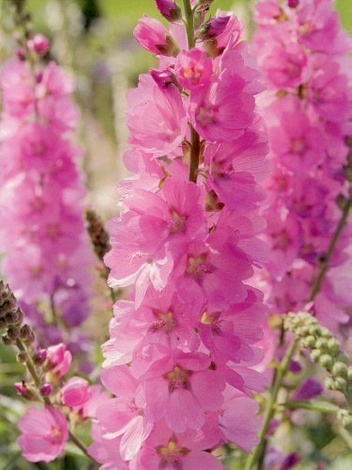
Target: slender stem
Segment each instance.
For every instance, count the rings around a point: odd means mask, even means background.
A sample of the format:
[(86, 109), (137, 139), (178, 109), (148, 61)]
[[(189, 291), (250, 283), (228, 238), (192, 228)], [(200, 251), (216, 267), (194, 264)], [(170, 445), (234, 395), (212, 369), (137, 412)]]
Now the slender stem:
[(187, 35), (188, 43), (189, 48), (190, 48), (194, 47), (195, 43), (194, 30), (193, 11), (192, 9), (190, 0), (183, 0), (184, 9), (185, 15), (185, 22)]
[(342, 213), (342, 216), (332, 239), (331, 243), (325, 256), (321, 264), (321, 269), (317, 278), (313, 286), (309, 300), (310, 301), (314, 300), (314, 299), (319, 292), (322, 283), (329, 266), (329, 262), (338, 241), (340, 235), (343, 229), (346, 224), (348, 218), (349, 212), (351, 209), (352, 201), (350, 198), (346, 203)]
[[(199, 164), (201, 147), (200, 142), (200, 137), (194, 128), (190, 124), (191, 134), (191, 150), (190, 161), (189, 176), (189, 180), (196, 183), (197, 179), (197, 173)], [(190, 0), (183, 0), (185, 17), (184, 19), (187, 35), (188, 42), (188, 46), (191, 50), (195, 45), (194, 22), (193, 9), (192, 11)]]
[[(248, 458), (246, 463), (245, 470), (250, 470), (255, 465), (258, 460), (262, 460), (266, 445), (266, 436), (270, 422), (274, 414), (278, 395), (283, 380), (288, 370), (291, 361), (295, 353), (299, 343), (298, 338), (295, 338), (292, 342), (287, 351), (283, 361), (274, 375), (271, 394), (266, 412), (264, 418), (262, 428), (259, 435), (259, 442), (253, 453)], [(343, 210), (342, 215), (326, 254), (322, 263), (320, 271), (312, 288), (308, 301), (313, 301), (319, 292), (322, 283), (329, 266), (329, 262), (335, 248), (340, 235), (347, 221), (349, 212), (351, 209), (352, 202), (350, 199), (346, 204)]]
[(72, 433), (72, 431), (69, 431), (69, 437), (72, 443), (73, 442), (85, 455), (85, 456), (89, 458), (92, 462), (97, 463), (98, 463), (95, 459), (90, 456), (86, 447), (79, 438)]
[(270, 422), (273, 416), (275, 411), (275, 407), (279, 391), (281, 387), (283, 379), (286, 374), (295, 351), (298, 344), (298, 338), (295, 338), (292, 342), (288, 349), (282, 362), (278, 367), (276, 377), (270, 397), (268, 406), (266, 410), (263, 422), (263, 425), (259, 435), (259, 443), (252, 454), (249, 457), (246, 463), (245, 470), (250, 470), (252, 467), (261, 457), (265, 448), (266, 437)]

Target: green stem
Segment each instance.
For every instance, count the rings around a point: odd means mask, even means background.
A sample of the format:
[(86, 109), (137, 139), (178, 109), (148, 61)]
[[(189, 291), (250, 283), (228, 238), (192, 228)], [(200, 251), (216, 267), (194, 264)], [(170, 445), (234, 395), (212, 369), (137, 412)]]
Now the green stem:
[[(245, 470), (250, 470), (255, 465), (258, 460), (262, 460), (266, 445), (266, 436), (269, 426), (271, 420), (274, 415), (278, 394), (282, 384), (282, 382), (288, 370), (291, 361), (295, 353), (299, 343), (299, 339), (295, 338), (292, 342), (287, 351), (283, 361), (274, 375), (271, 393), (267, 409), (265, 414), (262, 428), (259, 435), (259, 442), (254, 451), (251, 455), (249, 455), (246, 463)], [(327, 252), (322, 263), (320, 271), (312, 288), (308, 301), (313, 301), (319, 292), (322, 283), (329, 266), (329, 262), (335, 248), (340, 235), (347, 221), (349, 212), (351, 209), (352, 200), (349, 200), (344, 207), (341, 218), (334, 234)]]
[(193, 11), (191, 5), (190, 0), (183, 0), (184, 9), (185, 15), (185, 23), (189, 48), (190, 48), (194, 47), (195, 43), (194, 30), (194, 22)]
[(318, 401), (312, 402), (300, 400), (296, 400), (298, 401), (288, 402), (282, 404), (283, 407), (291, 410), (302, 409), (323, 413), (335, 413), (335, 414), (339, 411), (340, 407), (336, 405), (332, 404), (328, 402)]
[(348, 218), (349, 212), (351, 209), (352, 201), (350, 198), (346, 203), (342, 213), (342, 216), (332, 239), (331, 243), (325, 256), (321, 264), (321, 269), (317, 278), (313, 286), (309, 300), (310, 301), (314, 300), (314, 299), (319, 292), (322, 283), (329, 266), (329, 262), (338, 241), (340, 235), (342, 231), (346, 224)]
[(268, 430), (270, 422), (274, 414), (278, 395), (280, 389), (282, 384), (283, 379), (287, 372), (291, 361), (299, 341), (296, 337), (292, 342), (288, 349), (282, 362), (278, 367), (276, 376), (269, 402), (268, 406), (266, 410), (263, 422), (263, 425), (259, 435), (259, 443), (256, 447), (254, 451), (248, 458), (246, 463), (245, 470), (250, 470), (255, 463), (262, 458), (263, 451), (265, 450), (265, 445), (266, 437)]
[[(200, 137), (194, 128), (190, 124), (191, 134), (191, 147), (189, 175), (189, 180), (196, 183), (197, 179), (197, 175), (200, 157), (201, 146), (200, 143)], [(194, 13), (191, 6), (190, 0), (183, 0), (184, 10), (184, 21), (186, 29), (189, 49), (193, 48), (195, 46), (194, 23)]]
[(76, 445), (83, 453), (83, 454), (93, 462), (97, 464), (99, 463), (95, 460), (95, 459), (90, 456), (85, 445), (81, 442), (81, 440), (74, 435), (71, 431), (69, 431), (69, 435), (70, 441)]

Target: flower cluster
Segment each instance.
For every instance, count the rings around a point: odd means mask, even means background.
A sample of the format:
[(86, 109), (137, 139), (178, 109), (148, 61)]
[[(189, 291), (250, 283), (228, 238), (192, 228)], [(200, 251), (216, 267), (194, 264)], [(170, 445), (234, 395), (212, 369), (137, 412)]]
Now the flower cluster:
[[(129, 298), (116, 302), (110, 328), (110, 338), (103, 346), (105, 361), (101, 377), (103, 384), (116, 396), (98, 408), (90, 454), (110, 468), (148, 469), (152, 468), (219, 469), (221, 464), (209, 451), (229, 441), (249, 452), (256, 442), (259, 423), (256, 417), (257, 406), (251, 395), (252, 390), (263, 390), (264, 377), (254, 369), (263, 356), (259, 343), (263, 336), (262, 323), (265, 312), (261, 293), (250, 284), (255, 269), (265, 260), (266, 245), (258, 238), (265, 225), (259, 214), (259, 206), (264, 197), (258, 182), (267, 177), (266, 144), (255, 107), (255, 97), (262, 89), (254, 63), (241, 36), (242, 28), (236, 16), (220, 11), (206, 23), (204, 5), (195, 6), (185, 2), (186, 29), (178, 20), (168, 29), (155, 19), (144, 17), (135, 30), (135, 37), (141, 45), (158, 56), (158, 68), (140, 77), (138, 87), (128, 93), (128, 119), (131, 149), (124, 154), (124, 163), (133, 175), (119, 184), (122, 201), (121, 215), (110, 223), (112, 249), (104, 258), (110, 270), (109, 285), (129, 288)], [(175, 10), (175, 2), (157, 2), (160, 11), (167, 7)]]
[(85, 195), (81, 172), (76, 162), (82, 152), (69, 141), (68, 133), (75, 129), (77, 111), (69, 96), (73, 90), (73, 84), (69, 77), (53, 62), (44, 65), (40, 58), (48, 50), (48, 40), (40, 34), (26, 41), (26, 49), (20, 49), (17, 58), (8, 61), (2, 68), (0, 79), (3, 109), (0, 128), (0, 211), (2, 223), (0, 229), (1, 250), (5, 252), (2, 270), (20, 303), (38, 330), (48, 324), (43, 312), (52, 311), (52, 318), (48, 322), (52, 326), (46, 329), (42, 339), (47, 345), (61, 340), (61, 331), (56, 327), (60, 323), (72, 328), (80, 324), (87, 315), (90, 283), (90, 267), (92, 263), (82, 212), (82, 200)]
[(347, 53), (351, 51), (348, 36), (340, 27), (337, 13), (332, 9), (332, 0), (302, 0), (283, 2), (276, 0), (260, 0), (256, 7), (256, 21), (259, 26), (254, 38), (254, 51), (258, 59), (258, 63), (266, 78), (268, 89), (263, 102), (271, 149), (270, 157), (275, 171), (268, 183), (269, 200), (267, 213), (268, 225), (266, 233), (270, 247), (269, 278), (271, 306), (274, 312), (300, 311), (307, 301), (314, 297), (316, 315), (322, 323), (333, 331), (350, 319), (346, 309), (352, 305), (351, 289), (348, 285), (348, 255), (345, 249), (350, 239), (350, 228), (343, 231), (329, 261), (330, 269), (320, 286), (314, 286), (320, 269), (326, 264), (331, 242), (338, 227), (341, 216), (351, 195), (349, 189), (350, 170), (346, 164), (348, 149), (346, 138), (351, 133), (352, 101), (350, 84), (352, 68)]

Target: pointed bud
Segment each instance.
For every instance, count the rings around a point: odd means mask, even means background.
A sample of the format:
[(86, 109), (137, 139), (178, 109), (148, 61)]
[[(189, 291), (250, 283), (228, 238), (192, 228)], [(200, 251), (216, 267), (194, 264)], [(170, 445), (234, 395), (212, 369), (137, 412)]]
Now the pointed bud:
[(175, 22), (179, 22), (182, 18), (182, 14), (181, 10), (175, 2), (171, 0), (155, 0), (156, 4), (157, 7), (161, 15), (170, 22), (174, 23)]
[(139, 22), (133, 33), (135, 38), (140, 45), (149, 51), (158, 55), (163, 54), (161, 55), (172, 56), (177, 55), (179, 49), (176, 43), (170, 35), (168, 31), (163, 24), (156, 20), (145, 15)]
[(33, 39), (28, 40), (27, 45), (29, 49), (30, 50), (39, 54), (43, 55), (48, 51), (49, 47), (49, 40), (43, 34), (39, 33), (32, 38)]
[(40, 392), (42, 396), (49, 396), (52, 392), (53, 389), (51, 384), (49, 383), (45, 383), (40, 386)]

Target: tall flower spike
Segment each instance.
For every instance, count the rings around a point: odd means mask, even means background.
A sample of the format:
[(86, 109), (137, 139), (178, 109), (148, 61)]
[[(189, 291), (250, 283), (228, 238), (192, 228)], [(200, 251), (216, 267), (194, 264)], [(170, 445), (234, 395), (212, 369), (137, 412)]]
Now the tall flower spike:
[[(191, 470), (200, 465), (205, 470), (221, 468), (221, 463), (208, 451), (231, 441), (248, 452), (256, 442), (258, 426), (257, 405), (251, 396), (253, 390), (262, 390), (266, 380), (255, 368), (263, 356), (259, 341), (263, 338), (262, 322), (265, 312), (262, 293), (250, 285), (254, 270), (264, 262), (266, 247), (259, 237), (264, 225), (258, 210), (264, 195), (258, 183), (267, 176), (266, 145), (260, 118), (256, 115), (254, 95), (262, 89), (251, 57), (239, 36), (241, 30), (237, 18), (230, 16), (220, 32), (216, 57), (206, 54), (202, 40), (195, 41), (194, 25), (201, 30), (194, 5), (187, 0), (183, 2), (185, 26), (172, 27), (161, 35), (149, 34), (141, 40), (141, 27), (137, 26), (137, 40), (158, 55), (159, 68), (141, 76), (138, 87), (128, 93), (128, 119), (131, 149), (124, 156), (125, 165), (134, 174), (120, 184), (123, 211), (110, 225), (111, 250), (104, 259), (110, 270), (109, 285), (132, 288), (129, 297), (116, 303), (110, 327), (110, 339), (102, 346), (105, 359), (101, 380), (116, 397), (99, 406), (91, 454), (107, 466), (139, 470), (172, 466)], [(169, 35), (180, 51), (177, 56), (165, 58), (162, 50), (154, 48)], [(218, 19), (225, 13), (217, 12)]]
[(318, 320), (332, 331), (337, 332), (342, 324), (348, 323), (350, 316), (348, 312), (352, 304), (352, 291), (349, 273), (351, 257), (346, 249), (351, 239), (351, 225), (347, 217), (351, 206), (351, 192), (349, 178), (348, 136), (351, 131), (352, 108), (351, 79), (351, 42), (339, 23), (337, 12), (333, 10), (331, 0), (306, 0), (283, 2), (276, 0), (259, 0), (256, 9), (257, 32), (254, 37), (254, 51), (258, 58), (258, 64), (264, 73), (268, 84), (265, 100), (263, 100), (271, 150), (270, 157), (275, 170), (267, 185), (269, 200), (267, 215), (268, 223), (266, 238), (271, 248), (268, 275), (269, 300), (273, 312), (301, 311), (307, 301), (314, 299), (314, 309)]
[[(2, 223), (0, 229), (1, 248), (6, 253), (1, 269), (11, 285), (20, 304), (36, 327), (38, 334), (45, 328), (45, 334), (41, 334), (41, 341), (46, 345), (60, 341), (62, 327), (71, 328), (80, 325), (87, 315), (90, 289), (92, 259), (82, 213), (85, 193), (82, 174), (78, 161), (82, 152), (69, 140), (69, 133), (75, 128), (78, 112), (70, 97), (74, 87), (71, 79), (52, 61), (45, 65), (41, 60), (41, 55), (47, 51), (48, 41), (42, 34), (29, 39), (23, 38), (24, 60), (12, 59), (5, 63), (1, 71), (0, 82), (3, 104), (1, 119), (1, 136), (0, 159), (2, 171), (0, 177), (0, 211)], [(48, 326), (42, 314), (51, 310), (52, 316)]]

